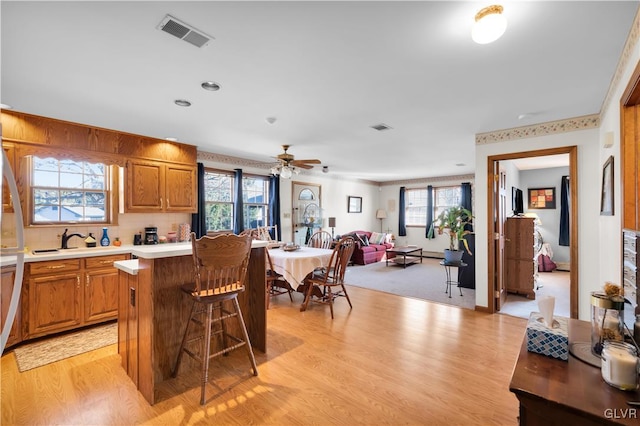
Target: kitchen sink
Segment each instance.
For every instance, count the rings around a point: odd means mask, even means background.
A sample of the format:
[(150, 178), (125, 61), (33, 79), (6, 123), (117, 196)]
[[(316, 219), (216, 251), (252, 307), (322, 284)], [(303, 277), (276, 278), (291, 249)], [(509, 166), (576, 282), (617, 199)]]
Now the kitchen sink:
[(32, 250), (32, 254), (47, 254), (54, 253), (59, 251), (59, 249), (53, 248), (49, 249), (40, 249)]

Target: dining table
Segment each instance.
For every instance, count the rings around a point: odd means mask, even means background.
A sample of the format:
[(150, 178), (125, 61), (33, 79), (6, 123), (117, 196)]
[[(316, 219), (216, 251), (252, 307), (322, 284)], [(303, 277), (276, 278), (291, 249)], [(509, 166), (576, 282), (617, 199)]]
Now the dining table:
[(282, 274), (289, 283), (296, 286), (302, 284), (304, 279), (308, 273), (313, 271), (315, 268), (328, 266), (333, 250), (302, 246), (295, 250), (284, 250), (284, 248), (275, 248), (269, 249), (269, 254), (273, 263), (274, 268), (278, 273)]

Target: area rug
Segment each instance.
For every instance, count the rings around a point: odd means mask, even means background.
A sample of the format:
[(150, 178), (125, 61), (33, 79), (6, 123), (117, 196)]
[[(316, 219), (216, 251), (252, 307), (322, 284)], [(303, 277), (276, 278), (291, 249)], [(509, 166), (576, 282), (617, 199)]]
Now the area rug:
[[(452, 298), (447, 296), (445, 283), (446, 279), (444, 267), (439, 264), (440, 259), (423, 258), (423, 263), (417, 263), (404, 267), (390, 263), (388, 267), (384, 261), (362, 266), (358, 265), (349, 266), (345, 275), (345, 284), (408, 297), (423, 299), (449, 305), (453, 305), (468, 309), (475, 309), (475, 289), (462, 288), (462, 297), (457, 287), (452, 287)], [(452, 269), (452, 278), (457, 276), (457, 271)]]
[(19, 371), (23, 372), (51, 363), (110, 345), (117, 343), (118, 332), (117, 323), (112, 323), (105, 325), (101, 325), (80, 331), (42, 340), (32, 343), (17, 347), (14, 351)]

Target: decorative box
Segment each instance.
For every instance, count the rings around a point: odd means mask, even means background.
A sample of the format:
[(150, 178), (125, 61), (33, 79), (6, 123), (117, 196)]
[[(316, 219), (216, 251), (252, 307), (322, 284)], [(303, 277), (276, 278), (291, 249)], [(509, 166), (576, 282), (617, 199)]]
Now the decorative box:
[(568, 320), (564, 317), (554, 317), (552, 328), (547, 327), (540, 312), (532, 312), (529, 318), (526, 331), (527, 339), (527, 350), (531, 352), (538, 353), (558, 359), (567, 361), (569, 354), (568, 341)]

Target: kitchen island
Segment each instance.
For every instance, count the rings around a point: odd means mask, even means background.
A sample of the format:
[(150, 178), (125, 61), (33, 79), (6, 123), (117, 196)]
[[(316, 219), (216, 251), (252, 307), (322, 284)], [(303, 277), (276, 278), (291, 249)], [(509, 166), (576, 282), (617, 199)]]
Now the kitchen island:
[[(119, 269), (118, 350), (122, 358), (122, 365), (147, 401), (153, 405), (158, 399), (158, 392), (160, 384), (170, 379), (190, 312), (192, 301), (179, 287), (193, 281), (192, 243), (135, 246), (130, 252), (138, 260), (115, 262), (114, 266)], [(266, 310), (265, 249), (267, 242), (253, 241), (244, 292), (237, 295), (253, 349), (266, 352)], [(186, 362), (187, 368), (197, 368), (196, 364)]]

